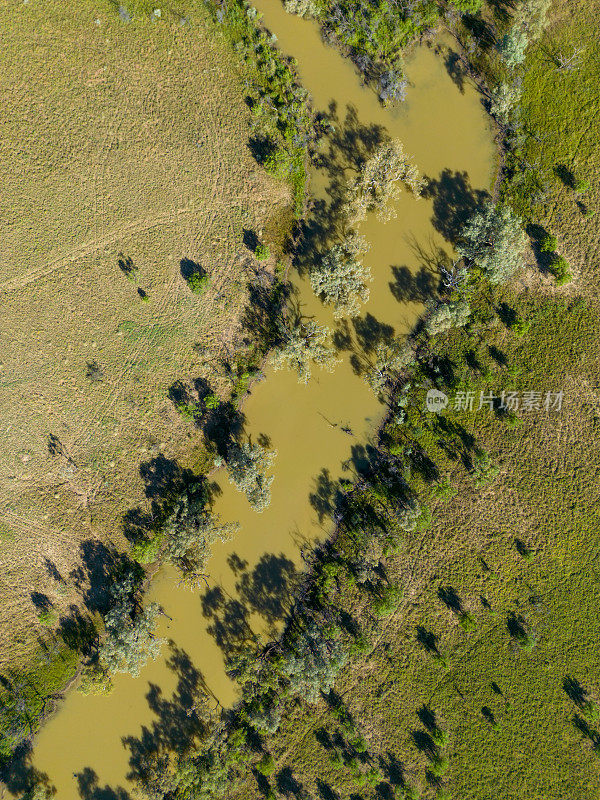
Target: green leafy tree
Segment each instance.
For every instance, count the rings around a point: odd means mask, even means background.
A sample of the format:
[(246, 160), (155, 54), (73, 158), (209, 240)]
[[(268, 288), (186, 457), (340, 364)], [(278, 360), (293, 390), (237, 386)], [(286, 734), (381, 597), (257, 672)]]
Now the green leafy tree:
[(414, 352), (409, 343), (398, 339), (394, 339), (389, 342), (379, 343), (376, 349), (375, 360), (365, 374), (365, 379), (373, 391), (378, 395), (382, 394), (386, 388), (398, 374), (400, 370), (415, 362)]
[[(246, 442), (241, 445), (234, 441), (228, 448), (226, 462), (230, 482), (240, 491), (246, 494), (247, 499), (254, 510), (260, 513), (267, 508), (271, 500), (270, 488), (273, 481), (273, 476), (267, 477), (266, 472), (271, 467), (277, 452), (268, 450), (257, 443)], [(215, 462), (220, 465), (220, 461)]]
[(348, 185), (346, 213), (351, 225), (364, 219), (368, 212), (375, 212), (384, 221), (394, 217), (393, 203), (400, 197), (402, 184), (407, 185), (417, 197), (421, 194), (424, 183), (416, 167), (405, 153), (402, 142), (396, 139), (380, 145), (361, 167), (358, 176)]
[(312, 288), (316, 295), (322, 296), (325, 303), (333, 306), (335, 319), (347, 316), (357, 316), (360, 312), (361, 304), (367, 301), (369, 297), (369, 290), (367, 285), (372, 279), (369, 269), (359, 259), (360, 237), (350, 236), (344, 242), (333, 246), (311, 270), (310, 277)]
[(431, 336), (447, 331), (453, 327), (462, 327), (468, 323), (471, 311), (468, 301), (462, 300), (454, 300), (440, 305), (433, 310), (427, 318), (425, 322), (425, 330)]
[(286, 654), (280, 669), (289, 682), (290, 693), (312, 704), (318, 703), (322, 692), (327, 692), (333, 687), (338, 672), (346, 662), (348, 654), (346, 649), (340, 640), (338, 632), (323, 624), (311, 619), (293, 642), (293, 650)]
[(525, 55), (529, 42), (529, 33), (525, 25), (519, 24), (515, 24), (503, 37), (498, 46), (498, 51), (505, 62), (510, 68), (514, 68), (525, 60)]
[(512, 26), (499, 43), (498, 48), (499, 53), (509, 68), (514, 68), (525, 61), (526, 50), (530, 42), (539, 39), (545, 27), (551, 0), (525, 0), (518, 9)]
[(496, 84), (490, 94), (490, 111), (497, 121), (506, 125), (509, 121), (513, 111), (520, 101), (521, 95), (521, 82), (517, 80), (511, 83), (503, 82)]
[(177, 501), (176, 507), (163, 524), (162, 531), (164, 538), (164, 557), (173, 563), (180, 572), (185, 583), (191, 586), (196, 585), (204, 572), (206, 563), (210, 557), (212, 545), (218, 540), (224, 542), (229, 540), (238, 529), (238, 525), (233, 523), (220, 524), (219, 518), (206, 507), (204, 494), (195, 497), (186, 494)]
[(111, 607), (104, 619), (106, 636), (98, 651), (98, 662), (108, 675), (117, 673), (128, 673), (135, 677), (139, 675), (141, 669), (149, 658), (156, 659), (165, 640), (154, 637), (154, 631), (157, 619), (161, 612), (160, 606), (156, 603), (149, 603), (140, 613), (135, 613), (136, 604), (133, 599), (135, 585), (132, 575), (128, 575), (115, 584), (111, 591)]
[(297, 372), (299, 382), (307, 383), (311, 376), (311, 365), (315, 364), (331, 372), (340, 361), (336, 356), (336, 351), (331, 342), (331, 334), (328, 328), (319, 325), (313, 321), (299, 323), (291, 328), (284, 324), (280, 324), (280, 340), (273, 350), (272, 357), (273, 366), (277, 370), (286, 367), (293, 369)]
[(483, 209), (475, 212), (467, 222), (462, 231), (460, 240), (456, 247), (458, 253), (473, 264), (477, 265), (491, 282), (496, 284), (506, 280), (522, 265), (523, 254), (527, 241), (520, 218), (508, 207), (488, 201)]

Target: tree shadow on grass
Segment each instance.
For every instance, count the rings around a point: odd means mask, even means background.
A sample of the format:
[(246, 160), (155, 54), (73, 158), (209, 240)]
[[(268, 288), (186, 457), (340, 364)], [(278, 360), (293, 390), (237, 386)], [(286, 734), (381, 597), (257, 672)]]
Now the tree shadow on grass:
[(76, 587), (82, 594), (86, 608), (91, 612), (106, 613), (110, 606), (110, 588), (119, 577), (133, 568), (134, 564), (126, 554), (120, 552), (111, 544), (105, 544), (96, 539), (88, 539), (80, 544), (80, 565), (70, 573), (70, 577)]

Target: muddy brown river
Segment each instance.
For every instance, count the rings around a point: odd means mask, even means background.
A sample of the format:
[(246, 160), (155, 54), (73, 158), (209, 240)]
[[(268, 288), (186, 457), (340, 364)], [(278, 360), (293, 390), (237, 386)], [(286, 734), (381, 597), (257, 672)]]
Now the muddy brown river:
[[(229, 636), (239, 635), (231, 611), (240, 610), (239, 628), (263, 631), (281, 611), (281, 596), (300, 564), (300, 546), (328, 534), (332, 527), (331, 510), (338, 479), (350, 478), (382, 415), (382, 407), (352, 366), (351, 357), (363, 360), (381, 335), (406, 333), (414, 323), (430, 284), (437, 282), (438, 247), (450, 255), (452, 250), (442, 234), (451, 229), (456, 211), (474, 191), (490, 188), (495, 156), (490, 124), (476, 92), (467, 80), (462, 87), (450, 78), (443, 55), (426, 46), (418, 48), (406, 64), (410, 85), (405, 103), (386, 110), (372, 91), (363, 87), (351, 63), (323, 43), (314, 23), (286, 14), (279, 0), (260, 0), (257, 5), (282, 50), (297, 59), (300, 76), (317, 109), (333, 111), (334, 131), (323, 146), (323, 165), (312, 174), (313, 195), (328, 205), (332, 174), (352, 161), (354, 149), (378, 130), (401, 140), (423, 174), (433, 181), (432, 196), (417, 200), (406, 191), (396, 206), (397, 217), (386, 223), (368, 217), (360, 229), (371, 245), (365, 259), (373, 275), (370, 297), (361, 317), (349, 322), (341, 363), (332, 374), (316, 369), (308, 385), (299, 384), (294, 373), (266, 371), (266, 379), (255, 386), (244, 407), (248, 432), (255, 441), (262, 434), (277, 451), (270, 507), (262, 515), (254, 512), (221, 472), (215, 476), (223, 491), (214, 508), (225, 521), (239, 521), (241, 530), (232, 542), (216, 547), (208, 566), (210, 588), (221, 587), (220, 636), (215, 638), (214, 614), (205, 615), (204, 590), (195, 593), (179, 586), (175, 573), (163, 569), (152, 583), (149, 598), (159, 602), (172, 620), (163, 619), (159, 633), (185, 652), (189, 667), (224, 707), (235, 699), (235, 688), (224, 673), (223, 648)], [(158, 661), (149, 663), (138, 678), (117, 675), (113, 692), (107, 696), (86, 696), (73, 690), (36, 738), (33, 765), (50, 776), (61, 800), (96, 797), (123, 798), (135, 795), (127, 777), (131, 752), (122, 737), (138, 737), (156, 721), (157, 698), (169, 701), (181, 676), (167, 664), (172, 650), (166, 644)], [(331, 313), (315, 298), (305, 277), (292, 275), (303, 312), (336, 329)]]

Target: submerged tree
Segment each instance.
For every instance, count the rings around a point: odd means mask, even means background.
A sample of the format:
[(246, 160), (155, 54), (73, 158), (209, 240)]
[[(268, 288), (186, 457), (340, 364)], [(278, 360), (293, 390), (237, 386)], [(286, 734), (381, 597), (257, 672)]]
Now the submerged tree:
[(359, 259), (360, 252), (364, 249), (364, 243), (361, 237), (351, 234), (340, 244), (335, 245), (325, 253), (319, 264), (312, 268), (310, 276), (312, 288), (316, 295), (321, 295), (326, 303), (334, 306), (334, 317), (339, 319), (345, 316), (357, 316), (360, 312), (361, 304), (369, 299), (369, 290), (367, 285), (372, 279), (370, 271)]
[(211, 546), (218, 540), (225, 542), (239, 529), (235, 523), (220, 524), (219, 518), (206, 507), (206, 499), (204, 495), (193, 497), (186, 493), (183, 497), (179, 498), (175, 509), (164, 522), (162, 529), (165, 535), (165, 557), (178, 568), (184, 581), (191, 586), (195, 585), (202, 576), (211, 552)]
[(356, 179), (348, 185), (346, 211), (347, 217), (351, 224), (362, 221), (368, 212), (375, 211), (382, 220), (387, 220), (394, 216), (393, 203), (401, 195), (401, 184), (407, 185), (417, 197), (421, 194), (424, 183), (416, 167), (405, 153), (402, 142), (398, 139), (382, 143), (362, 166)]
[(492, 283), (499, 283), (509, 278), (522, 264), (523, 254), (527, 240), (519, 217), (508, 207), (489, 201), (483, 209), (475, 212), (467, 222), (461, 233), (461, 239), (456, 247), (460, 255), (479, 267)]
[(226, 462), (230, 482), (234, 484), (238, 490), (246, 494), (247, 499), (254, 510), (260, 513), (267, 508), (271, 500), (270, 488), (273, 481), (273, 476), (267, 477), (266, 472), (271, 467), (277, 452), (268, 450), (257, 443), (246, 442), (241, 445), (233, 441), (228, 448)]
[(155, 622), (162, 611), (157, 603), (150, 603), (139, 613), (135, 613), (136, 605), (133, 599), (135, 588), (133, 576), (129, 574), (123, 579), (116, 583), (111, 590), (111, 607), (104, 619), (106, 632), (106, 636), (98, 651), (98, 661), (102, 668), (110, 675), (120, 672), (130, 674), (135, 677), (139, 675), (141, 669), (149, 658), (156, 659), (165, 640), (154, 637)]
[(280, 340), (273, 350), (272, 359), (273, 366), (277, 370), (286, 367), (293, 369), (297, 372), (299, 382), (307, 383), (311, 376), (311, 363), (316, 364), (320, 367), (330, 371), (341, 361), (335, 357), (336, 351), (331, 342), (331, 334), (328, 328), (319, 325), (313, 321), (299, 323), (293, 327), (287, 327), (284, 323), (280, 327)]

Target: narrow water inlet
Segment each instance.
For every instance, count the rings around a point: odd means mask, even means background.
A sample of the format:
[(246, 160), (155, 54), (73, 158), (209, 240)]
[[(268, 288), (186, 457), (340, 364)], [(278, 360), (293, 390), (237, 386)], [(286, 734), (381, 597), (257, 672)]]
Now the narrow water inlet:
[[(460, 88), (447, 72), (443, 58), (428, 47), (418, 48), (406, 67), (411, 84), (405, 104), (385, 110), (372, 90), (363, 87), (352, 65), (334, 49), (322, 43), (316, 24), (287, 14), (279, 0), (260, 0), (257, 4), (267, 27), (277, 35), (280, 49), (296, 58), (302, 83), (313, 95), (315, 108), (334, 114), (334, 132), (323, 148), (323, 166), (313, 171), (312, 182), (315, 197), (328, 204), (333, 169), (366, 137), (377, 131), (401, 140), (423, 174), (431, 180), (431, 196), (417, 200), (406, 191), (396, 206), (396, 218), (385, 224), (371, 217), (360, 227), (371, 246), (365, 258), (373, 276), (370, 299), (361, 317), (347, 322), (348, 343), (340, 353), (343, 361), (332, 374), (316, 371), (308, 386), (298, 384), (295, 374), (267, 369), (266, 379), (255, 386), (243, 409), (251, 438), (265, 437), (276, 451), (271, 507), (257, 515), (221, 473), (215, 477), (222, 491), (214, 507), (225, 521), (239, 521), (241, 530), (233, 542), (217, 546), (208, 566), (210, 589), (193, 593), (177, 584), (176, 574), (164, 568), (152, 584), (149, 599), (158, 600), (172, 619), (163, 621), (159, 634), (174, 641), (174, 647), (165, 646), (162, 657), (145, 668), (138, 679), (119, 675), (109, 696), (85, 696), (72, 690), (56, 715), (48, 721), (36, 739), (33, 763), (56, 784), (60, 800), (78, 800), (91, 787), (129, 788), (127, 781), (131, 748), (122, 737), (140, 737), (144, 725), (150, 732), (169, 715), (186, 714), (176, 693), (181, 682), (204, 684), (225, 707), (235, 699), (235, 689), (224, 672), (224, 651), (250, 628), (257, 633), (270, 627), (283, 613), (296, 570), (300, 569), (299, 546), (326, 536), (331, 529), (331, 512), (339, 479), (351, 476), (384, 411), (350, 361), (353, 354), (365, 359), (380, 336), (405, 333), (411, 328), (434, 281), (439, 247), (450, 255), (452, 249), (442, 234), (452, 231), (457, 212), (477, 201), (479, 193), (490, 188), (494, 155), (491, 127), (475, 89), (466, 81)], [(331, 313), (315, 298), (305, 277), (294, 278), (303, 313), (336, 330)]]

